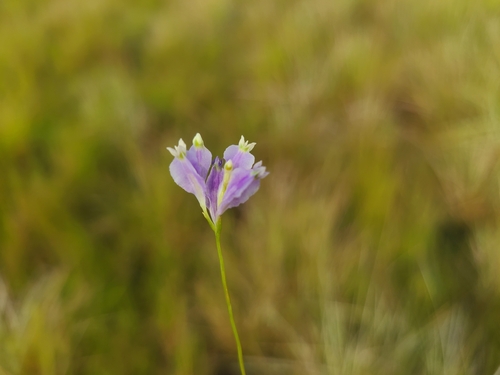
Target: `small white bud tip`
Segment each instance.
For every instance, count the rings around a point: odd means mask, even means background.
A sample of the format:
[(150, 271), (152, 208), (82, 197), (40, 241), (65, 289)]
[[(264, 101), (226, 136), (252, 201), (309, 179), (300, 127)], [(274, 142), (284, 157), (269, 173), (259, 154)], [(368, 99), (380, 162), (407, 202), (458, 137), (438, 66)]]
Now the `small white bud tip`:
[(239, 146), (242, 147), (244, 146), (246, 142), (245, 141), (244, 136), (242, 135), (239, 142)]
[(196, 147), (203, 147), (204, 143), (202, 138), (200, 134), (198, 132), (193, 139), (193, 145)]
[(167, 147), (167, 150), (175, 157), (180, 158), (178, 159), (183, 159), (187, 151), (186, 149), (186, 145), (182, 139), (180, 139), (178, 145), (173, 148)]
[(239, 149), (245, 152), (250, 152), (255, 147), (256, 143), (250, 143), (249, 145), (248, 141), (245, 141), (244, 136), (241, 136), (239, 143)]

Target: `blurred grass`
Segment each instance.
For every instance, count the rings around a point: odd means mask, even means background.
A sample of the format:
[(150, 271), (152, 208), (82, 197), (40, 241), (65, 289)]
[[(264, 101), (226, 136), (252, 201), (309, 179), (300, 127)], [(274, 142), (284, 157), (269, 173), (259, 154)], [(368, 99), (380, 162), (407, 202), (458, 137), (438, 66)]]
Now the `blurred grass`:
[(224, 215), (223, 246), (227, 260), (229, 282), (249, 374), (493, 374), (500, 365), (500, 252), (498, 167), (500, 118), (500, 8), (495, 1), (296, 0), (290, 1), (119, 1), (5, 0), (0, 3), (0, 283), (0, 374), (237, 374), (236, 353), (224, 305), (213, 236), (193, 198), (174, 184), (167, 170), (172, 156), (164, 148), (201, 132), (210, 150), (219, 155), (242, 134), (257, 145), (255, 152), (272, 173), (249, 203)]

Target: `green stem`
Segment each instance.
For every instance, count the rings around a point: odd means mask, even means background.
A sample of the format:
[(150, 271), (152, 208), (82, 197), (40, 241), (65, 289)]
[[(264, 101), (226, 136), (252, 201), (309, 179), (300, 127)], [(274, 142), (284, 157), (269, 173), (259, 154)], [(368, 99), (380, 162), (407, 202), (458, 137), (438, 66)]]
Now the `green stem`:
[(221, 224), (221, 220), (219, 219), (216, 225), (215, 235), (218, 254), (220, 265), (221, 277), (225, 295), (226, 302), (229, 314), (230, 320), (231, 325), (235, 339), (237, 347), (238, 357), (240, 370), (242, 375), (246, 375), (244, 365), (241, 345), (233, 314), (231, 303), (227, 286), (224, 262), (220, 242)]
[(216, 232), (216, 228), (209, 215), (206, 208), (205, 207), (202, 211), (203, 216), (205, 217), (208, 222), (208, 223), (213, 231)]

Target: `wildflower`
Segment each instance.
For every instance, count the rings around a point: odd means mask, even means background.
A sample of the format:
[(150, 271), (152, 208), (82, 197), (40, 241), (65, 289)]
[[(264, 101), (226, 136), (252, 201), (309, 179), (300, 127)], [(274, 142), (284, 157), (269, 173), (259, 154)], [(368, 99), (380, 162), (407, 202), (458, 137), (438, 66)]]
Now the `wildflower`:
[(228, 209), (239, 205), (247, 201), (258, 189), (260, 185), (260, 180), (269, 174), (261, 162), (255, 163), (255, 157), (250, 153), (256, 144), (247, 142), (242, 135), (238, 145), (231, 145), (225, 151), (222, 159), (216, 157), (212, 163), (212, 153), (206, 148), (199, 132), (193, 139), (193, 144), (188, 151), (184, 142), (180, 139), (178, 145), (173, 148), (166, 147), (175, 158), (170, 165), (170, 172), (175, 182), (186, 191), (195, 195), (199, 202), (205, 217), (214, 231), (220, 265), (221, 275), (231, 325), (236, 343), (241, 374), (245, 375), (245, 370), (241, 345), (232, 310), (226, 279), (225, 269), (220, 241), (221, 225), (221, 215)]
[(184, 142), (181, 138), (178, 145), (174, 148), (166, 147), (175, 158), (170, 165), (170, 172), (175, 182), (186, 191), (195, 195), (199, 202), (204, 215), (211, 224), (216, 225), (221, 215), (229, 208), (235, 207), (247, 201), (259, 188), (261, 179), (269, 174), (261, 162), (255, 163), (255, 157), (250, 153), (257, 143), (248, 143), (242, 136), (238, 145), (231, 145), (224, 151), (224, 160), (217, 157), (212, 163), (212, 154), (204, 145), (201, 135), (197, 133), (193, 140), (193, 144), (188, 151)]

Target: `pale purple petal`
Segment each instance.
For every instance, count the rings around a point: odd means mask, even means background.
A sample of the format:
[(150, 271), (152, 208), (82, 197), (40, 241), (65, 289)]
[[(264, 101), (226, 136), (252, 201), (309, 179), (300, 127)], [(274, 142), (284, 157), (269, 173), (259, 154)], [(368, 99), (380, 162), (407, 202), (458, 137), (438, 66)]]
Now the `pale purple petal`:
[(204, 146), (198, 146), (192, 145), (186, 154), (187, 158), (191, 163), (195, 169), (198, 174), (205, 180), (207, 177), (208, 172), (212, 159), (212, 155), (210, 151)]
[[(257, 192), (260, 186), (260, 179), (254, 177), (252, 180), (245, 189), (243, 189), (240, 196), (239, 197), (235, 197), (229, 202), (228, 202), (227, 206), (224, 206), (224, 210), (218, 214), (221, 215), (226, 210), (237, 206), (241, 204), (246, 202), (251, 196)], [(223, 207), (221, 204), (221, 208)]]
[(261, 179), (269, 175), (269, 172), (267, 172), (265, 167), (263, 166), (262, 165), (262, 161), (260, 161), (256, 163), (252, 168), (254, 175)]
[(195, 195), (199, 202), (202, 208), (206, 207), (205, 194), (205, 181), (197, 172), (189, 160), (185, 157), (181, 159), (176, 157), (170, 164), (170, 172), (172, 177), (177, 184), (186, 191)]
[(212, 168), (206, 182), (206, 191), (207, 205), (209, 209), (210, 215), (213, 221), (216, 222), (217, 206), (217, 198), (219, 187), (223, 180), (224, 171), (223, 170), (223, 160), (219, 159), (219, 157), (216, 157), (212, 166)]
[(249, 152), (243, 150), (237, 145), (231, 145), (225, 150), (224, 155), (224, 160), (231, 160), (233, 163), (233, 169), (239, 168), (250, 169), (255, 161), (255, 157)]
[[(242, 183), (241, 190), (241, 195), (238, 197), (236, 194), (229, 203), (224, 207), (224, 211), (230, 208), (235, 207), (247, 201), (251, 196), (257, 192), (260, 186), (260, 180), (265, 177), (269, 174), (262, 165), (262, 161), (256, 163), (252, 169), (251, 174), (253, 177), (253, 179), (248, 186), (244, 187)], [(229, 189), (230, 186), (228, 186), (228, 191)], [(219, 214), (221, 215), (223, 211)], [(230, 184), (231, 186), (231, 180)]]
[(237, 206), (247, 200), (250, 196), (249, 194), (244, 201), (241, 198), (242, 196), (256, 178), (253, 175), (251, 170), (240, 168), (238, 168), (232, 171), (231, 177), (228, 184), (227, 189), (224, 194), (222, 201), (219, 206), (217, 212), (217, 216), (219, 216), (229, 208)]

